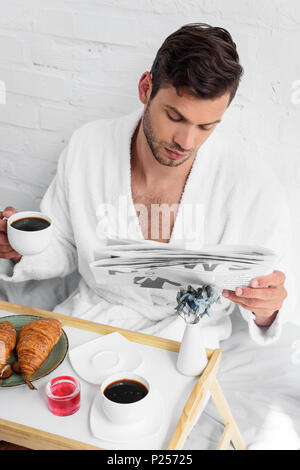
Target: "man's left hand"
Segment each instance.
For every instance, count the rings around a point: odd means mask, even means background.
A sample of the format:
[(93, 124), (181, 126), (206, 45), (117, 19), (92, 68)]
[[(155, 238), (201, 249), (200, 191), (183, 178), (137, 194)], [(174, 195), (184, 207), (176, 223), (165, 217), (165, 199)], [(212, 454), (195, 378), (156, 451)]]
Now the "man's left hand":
[(287, 292), (284, 286), (284, 284), (286, 277), (284, 273), (275, 269), (272, 273), (266, 276), (262, 276), (251, 280), (250, 287), (241, 286), (236, 288), (235, 291), (223, 290), (222, 294), (231, 301), (254, 313), (256, 317), (255, 323), (260, 326), (268, 326), (272, 324), (276, 317), (278, 312), (282, 306), (284, 300), (287, 296)]

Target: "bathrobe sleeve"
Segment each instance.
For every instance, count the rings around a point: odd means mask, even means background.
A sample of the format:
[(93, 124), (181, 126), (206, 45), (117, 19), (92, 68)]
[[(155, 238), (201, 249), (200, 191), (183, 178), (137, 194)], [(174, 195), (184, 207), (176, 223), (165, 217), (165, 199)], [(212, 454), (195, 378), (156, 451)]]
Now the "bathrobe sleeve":
[(63, 277), (75, 270), (77, 265), (77, 252), (74, 239), (68, 204), (68, 189), (67, 170), (69, 151), (70, 146), (67, 146), (62, 152), (58, 161), (57, 171), (40, 204), (40, 210), (50, 216), (53, 222), (53, 235), (51, 243), (46, 250), (39, 254), (35, 255), (24, 255), (16, 265), (9, 259), (0, 259), (0, 279), (7, 281), (25, 281), (31, 279), (40, 280), (55, 277)]
[(267, 247), (273, 250), (277, 253), (278, 257), (274, 270), (282, 271), (286, 275), (285, 285), (288, 295), (277, 315), (273, 323), (268, 327), (262, 327), (255, 324), (255, 315), (250, 311), (239, 306), (240, 311), (244, 319), (248, 322), (250, 336), (257, 344), (266, 345), (274, 342), (280, 337), (283, 324), (288, 321), (295, 320), (297, 302), (298, 298), (296, 286), (295, 273), (295, 265), (293, 253), (292, 221), (292, 217), (285, 192), (279, 181), (275, 175), (269, 172), (269, 176), (263, 181), (261, 185), (254, 190), (250, 199), (251, 203), (240, 212), (241, 218), (241, 225), (247, 233), (241, 234), (241, 240), (247, 240), (251, 243)]

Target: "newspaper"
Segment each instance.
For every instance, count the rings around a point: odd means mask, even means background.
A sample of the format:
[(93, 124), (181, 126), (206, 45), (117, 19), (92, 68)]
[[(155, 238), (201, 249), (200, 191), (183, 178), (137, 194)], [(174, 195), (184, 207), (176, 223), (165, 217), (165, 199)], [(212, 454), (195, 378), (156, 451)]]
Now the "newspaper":
[(114, 284), (160, 289), (179, 289), (190, 284), (194, 287), (205, 285), (210, 285), (218, 289), (228, 289), (233, 290), (239, 286), (247, 286), (254, 277), (270, 274), (274, 270), (277, 259), (275, 252), (264, 247), (247, 245), (204, 245), (200, 250), (194, 251), (173, 247), (163, 243), (153, 242), (134, 243), (124, 241), (117, 244), (108, 244), (97, 256), (97, 260), (91, 263), (90, 267), (97, 285)]

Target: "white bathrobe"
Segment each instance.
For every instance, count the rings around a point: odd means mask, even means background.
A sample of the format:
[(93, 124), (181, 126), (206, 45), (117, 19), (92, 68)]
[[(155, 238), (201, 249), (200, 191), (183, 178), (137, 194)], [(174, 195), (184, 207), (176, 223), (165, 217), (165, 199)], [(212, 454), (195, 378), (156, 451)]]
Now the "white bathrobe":
[[(106, 204), (118, 205), (120, 198), (125, 198), (131, 211), (127, 218), (133, 233), (132, 239), (144, 241), (132, 200), (130, 172), (130, 141), (142, 113), (140, 109), (130, 115), (115, 119), (97, 120), (84, 125), (75, 132), (59, 158), (57, 172), (41, 203), (41, 211), (49, 215), (54, 220), (54, 235), (52, 243), (43, 253), (33, 256), (23, 256), (20, 262), (14, 266), (10, 260), (0, 260), (1, 276), (3, 280), (16, 282), (31, 279), (45, 279), (64, 276), (78, 268), (81, 278), (78, 288), (62, 303), (56, 306), (55, 312), (180, 340), (184, 327), (183, 320), (174, 313), (176, 291), (137, 287), (96, 285), (89, 264), (96, 259), (105, 241), (97, 233), (99, 205)], [(242, 154), (234, 152), (234, 141), (227, 145), (220, 141), (216, 130), (199, 150), (186, 184), (175, 223), (170, 243), (178, 243), (178, 231), (181, 224), (183, 204), (203, 204), (205, 209), (204, 224), (197, 237), (192, 243), (182, 239), (179, 243), (182, 247), (200, 249), (203, 244), (254, 244), (271, 248), (279, 254), (280, 260), (276, 268), (282, 270), (287, 276), (286, 284), (289, 294), (273, 324), (267, 328), (258, 327), (254, 322), (254, 316), (250, 311), (240, 308), (241, 315), (248, 322), (250, 337), (259, 344), (274, 342), (280, 336), (282, 324), (293, 315), (295, 297), (290, 259), (291, 235), (287, 202), (279, 183), (269, 168), (255, 158), (250, 161)], [(207, 347), (215, 347), (232, 333), (230, 316), (235, 305), (223, 297), (222, 304), (213, 306), (213, 313), (210, 318), (205, 317), (201, 322)]]

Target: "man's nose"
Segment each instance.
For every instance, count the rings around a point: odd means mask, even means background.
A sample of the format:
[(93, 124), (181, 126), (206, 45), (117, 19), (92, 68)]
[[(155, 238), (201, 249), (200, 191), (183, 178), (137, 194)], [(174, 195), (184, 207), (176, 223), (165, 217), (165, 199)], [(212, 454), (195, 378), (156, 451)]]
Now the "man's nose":
[(181, 130), (177, 132), (174, 138), (174, 142), (175, 142), (180, 146), (182, 150), (190, 150), (194, 148), (195, 148), (195, 130), (194, 128), (190, 126), (186, 126), (181, 129)]

